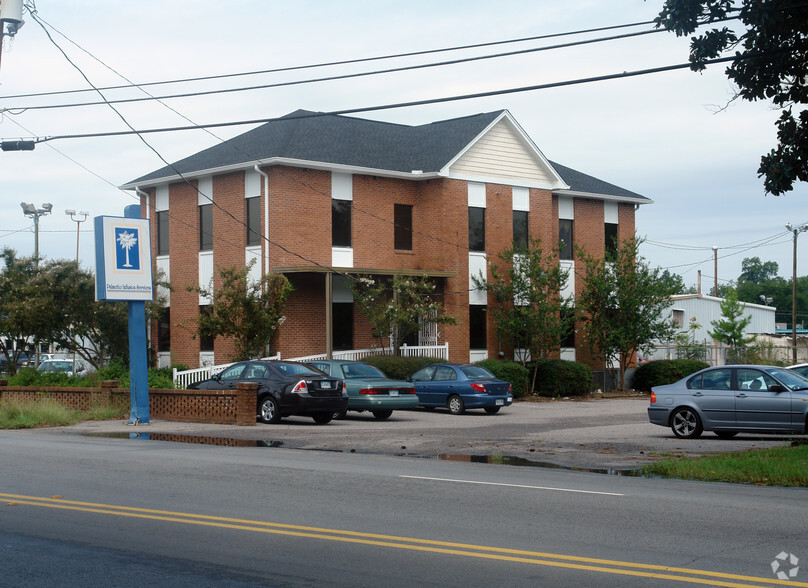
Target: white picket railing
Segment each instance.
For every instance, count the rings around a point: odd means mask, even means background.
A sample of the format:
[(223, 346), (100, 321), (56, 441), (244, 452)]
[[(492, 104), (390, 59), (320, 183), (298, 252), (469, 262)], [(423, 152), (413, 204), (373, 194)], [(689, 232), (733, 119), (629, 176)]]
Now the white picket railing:
[[(221, 372), (228, 367), (233, 365), (234, 361), (230, 363), (212, 366), (206, 366), (194, 369), (179, 371), (174, 367), (172, 374), (173, 381), (175, 389), (185, 389), (189, 384), (209, 379), (214, 375)], [(261, 358), (263, 360), (281, 360), (280, 352), (273, 356)]]
[[(234, 363), (229, 363), (220, 365), (200, 367), (195, 369), (181, 371), (173, 370), (173, 380), (175, 388), (183, 389), (192, 383), (208, 379), (227, 368)], [(400, 346), (400, 354), (405, 357), (420, 356), (431, 357), (449, 361), (449, 342), (440, 345), (411, 346), (405, 345)], [(334, 351), (332, 355), (333, 359), (356, 360), (361, 360), (370, 356), (388, 354), (389, 350), (376, 348), (358, 350)], [(304, 362), (327, 359), (327, 353), (292, 358), (288, 361)], [(270, 357), (260, 358), (264, 360), (280, 360), (282, 356), (278, 353)]]

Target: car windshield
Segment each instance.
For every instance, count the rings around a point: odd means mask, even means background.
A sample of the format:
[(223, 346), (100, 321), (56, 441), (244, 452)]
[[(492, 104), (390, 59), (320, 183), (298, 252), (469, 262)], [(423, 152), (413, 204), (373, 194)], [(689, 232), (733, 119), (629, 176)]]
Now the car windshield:
[(791, 390), (804, 390), (808, 389), (808, 379), (791, 370), (776, 368), (768, 370), (766, 371), (772, 376), (776, 378), (784, 385)]
[(385, 376), (382, 372), (375, 367), (368, 364), (360, 363), (346, 363), (341, 365), (345, 378), (384, 378)]
[(290, 375), (315, 376), (323, 376), (322, 372), (317, 371), (303, 364), (291, 363), (273, 363), (274, 366), (285, 374)]
[(494, 375), (490, 372), (483, 368), (478, 366), (463, 366), (459, 369), (470, 379), (483, 379), (494, 378)]
[(73, 366), (71, 361), (57, 361), (49, 360), (40, 364), (39, 369), (42, 371), (72, 371)]

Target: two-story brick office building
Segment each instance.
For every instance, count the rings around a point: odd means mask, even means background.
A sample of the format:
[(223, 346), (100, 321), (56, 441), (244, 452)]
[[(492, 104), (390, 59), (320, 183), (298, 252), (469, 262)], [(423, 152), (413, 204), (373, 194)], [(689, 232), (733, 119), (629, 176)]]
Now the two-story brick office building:
[[(595, 254), (603, 252), (607, 242), (633, 236), (636, 207), (650, 199), (549, 161), (506, 110), (411, 127), (350, 117), (298, 111), (141, 177), (123, 187), (140, 193), (143, 216), (150, 218), (156, 266), (164, 271), (173, 286), (168, 314), (152, 328), (161, 363), (222, 363), (231, 359), (232, 341), (195, 339), (193, 319), (210, 303), (185, 286), (207, 285), (218, 276), (218, 268), (256, 261), (252, 272), (283, 272), (294, 286), (282, 323), (272, 341), (272, 351), (291, 357), (325, 352), (329, 349), (360, 349), (376, 345), (363, 316), (355, 310), (345, 281), (359, 274), (389, 276), (402, 273), (429, 276), (436, 284), (447, 311), (458, 319), (457, 324), (422, 330), (420, 344), (449, 343), (450, 359), (461, 362), (496, 356), (504, 348), (487, 312), (487, 293), (475, 289), (471, 276), (486, 272), (486, 263), (517, 239), (539, 237), (547, 245), (563, 242), (562, 262), (575, 268), (573, 242)], [(580, 336), (563, 356), (587, 361), (587, 354)], [(575, 291), (575, 272), (571, 272), (568, 295)]]

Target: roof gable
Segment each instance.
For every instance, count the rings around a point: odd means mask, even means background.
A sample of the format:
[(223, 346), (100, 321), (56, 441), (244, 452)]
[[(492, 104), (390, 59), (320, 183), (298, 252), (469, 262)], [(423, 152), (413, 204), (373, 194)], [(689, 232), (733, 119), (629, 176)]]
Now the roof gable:
[(507, 112), (503, 112), (497, 120), (491, 125), (452, 161), (445, 171), (449, 176), (486, 181), (505, 180), (501, 183), (522, 184), (552, 188), (564, 188), (568, 187), (543, 155)]

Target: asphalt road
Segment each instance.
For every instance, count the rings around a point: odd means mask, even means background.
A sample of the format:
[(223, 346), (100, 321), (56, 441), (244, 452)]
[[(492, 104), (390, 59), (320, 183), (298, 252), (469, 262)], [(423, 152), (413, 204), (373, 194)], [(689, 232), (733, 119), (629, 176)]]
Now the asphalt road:
[[(615, 476), (558, 470), (323, 451), (211, 446), (73, 435), (43, 430), (0, 433), (0, 585), (34, 588), (56, 586), (324, 586), (667, 586), (676, 584), (726, 586), (772, 585), (772, 564), (782, 551), (803, 559), (808, 553), (804, 488), (775, 488)], [(797, 570), (796, 585), (807, 586), (803, 570)]]
[(449, 459), (484, 461), (492, 456), (504, 456), (513, 462), (599, 470), (618, 470), (634, 468), (673, 455), (694, 455), (788, 445), (794, 436), (741, 434), (729, 441), (706, 432), (699, 440), (680, 440), (669, 429), (649, 424), (647, 414), (648, 398), (642, 397), (577, 401), (519, 402), (495, 415), (472, 410), (456, 417), (443, 410), (396, 411), (388, 420), (378, 421), (369, 413), (348, 412), (348, 418), (317, 426), (310, 418), (290, 417), (275, 425), (236, 426), (187, 423), (154, 420), (148, 425), (129, 426), (126, 421), (88, 422), (73, 426), (49, 429), (48, 434), (109, 435), (225, 445), (256, 443), (270, 447), (421, 457), (441, 457)]

